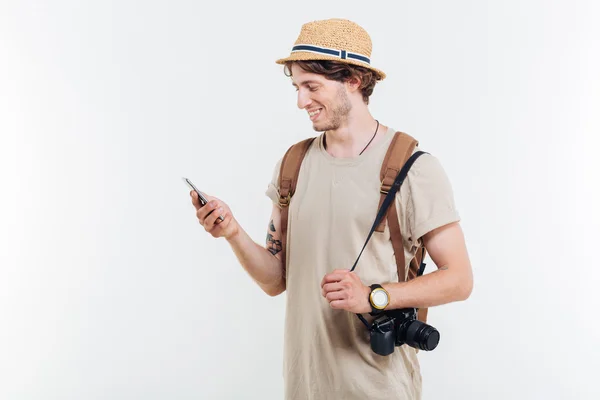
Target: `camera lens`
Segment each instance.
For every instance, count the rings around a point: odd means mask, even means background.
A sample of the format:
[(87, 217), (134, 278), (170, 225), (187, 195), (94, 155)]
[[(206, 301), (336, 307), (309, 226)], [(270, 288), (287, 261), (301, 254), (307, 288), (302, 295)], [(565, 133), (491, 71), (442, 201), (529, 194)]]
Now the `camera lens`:
[(416, 348), (426, 351), (430, 351), (436, 348), (439, 342), (440, 336), (439, 332), (433, 327), (418, 320), (412, 320), (406, 328), (404, 342), (410, 346)]

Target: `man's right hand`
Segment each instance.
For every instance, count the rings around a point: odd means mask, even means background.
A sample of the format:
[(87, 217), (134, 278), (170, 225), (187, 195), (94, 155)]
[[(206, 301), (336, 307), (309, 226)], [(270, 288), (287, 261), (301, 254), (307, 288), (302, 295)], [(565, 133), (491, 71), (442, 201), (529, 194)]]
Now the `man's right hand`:
[[(205, 206), (201, 206), (197, 193), (193, 190), (189, 192), (192, 199), (192, 203), (196, 209), (196, 215), (200, 223), (204, 228), (208, 232), (215, 238), (223, 237), (228, 240), (238, 234), (239, 230), (239, 225), (233, 216), (229, 207), (222, 201), (214, 197), (203, 194), (209, 202)], [(223, 221), (219, 222), (217, 219), (219, 215), (223, 215)], [(214, 210), (210, 215), (207, 214)]]

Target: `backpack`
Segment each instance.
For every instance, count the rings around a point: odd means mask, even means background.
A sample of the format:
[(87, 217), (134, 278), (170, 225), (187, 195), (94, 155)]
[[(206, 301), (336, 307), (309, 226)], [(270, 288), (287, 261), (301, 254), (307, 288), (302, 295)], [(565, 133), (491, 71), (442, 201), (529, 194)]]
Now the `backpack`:
[[(287, 232), (289, 204), (295, 191), (301, 165), (304, 158), (310, 146), (317, 137), (312, 137), (292, 145), (286, 152), (282, 160), (279, 176), (279, 204), (281, 208), (281, 234), (283, 274), (285, 280), (286, 274), (286, 254)], [(380, 175), (381, 183), (379, 208), (401, 169), (412, 154), (419, 142), (404, 132), (395, 132), (382, 164)], [(404, 281), (405, 273), (405, 257), (396, 203), (392, 202), (385, 215), (374, 232), (384, 232), (386, 221), (389, 225), (390, 234), (396, 262), (399, 281)], [(417, 250), (415, 255), (410, 261), (408, 275), (408, 281), (423, 274), (425, 265), (424, 261), (426, 254), (425, 246), (420, 246)], [(427, 319), (427, 308), (418, 308), (417, 318), (424, 323)]]

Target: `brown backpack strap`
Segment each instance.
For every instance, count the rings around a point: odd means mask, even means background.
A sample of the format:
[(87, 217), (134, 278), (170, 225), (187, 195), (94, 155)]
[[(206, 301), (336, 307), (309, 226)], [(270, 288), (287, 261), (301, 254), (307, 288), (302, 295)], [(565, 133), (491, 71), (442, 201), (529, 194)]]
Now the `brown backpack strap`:
[[(385, 157), (383, 161), (380, 173), (381, 183), (379, 209), (401, 169), (413, 152), (418, 143), (414, 138), (407, 134), (402, 132), (396, 132), (389, 146)], [(405, 280), (405, 258), (398, 212), (395, 202), (392, 202), (387, 212), (387, 219), (398, 272), (398, 279), (400, 283)], [(376, 232), (384, 232), (386, 219), (384, 217), (376, 229)]]
[[(379, 208), (380, 208), (387, 194), (401, 169), (413, 152), (418, 143), (418, 141), (406, 133), (400, 132), (396, 132), (389, 146), (381, 168), (380, 175), (381, 183)], [(386, 218), (381, 221), (375, 232), (384, 232)], [(388, 215), (388, 220), (391, 213), (389, 210)], [(395, 206), (393, 202), (390, 209)]]
[(417, 250), (415, 255), (413, 259), (411, 260), (408, 273), (408, 279), (406, 280), (410, 280), (416, 278), (422, 262), (424, 259), (426, 255), (426, 250), (424, 246), (420, 246)]
[[(421, 245), (417, 251), (414, 258), (411, 261), (408, 274), (408, 281), (418, 276), (418, 272), (421, 266), (421, 264), (425, 257), (427, 253), (425, 247)], [(417, 318), (419, 321), (426, 322), (427, 320), (427, 316), (428, 308), (419, 308), (417, 314)]]
[(302, 141), (291, 146), (285, 154), (282, 160), (279, 176), (279, 204), (281, 208), (281, 232), (282, 254), (283, 275), (284, 281), (286, 278), (286, 259), (287, 231), (289, 206), (291, 199), (295, 192), (298, 177), (302, 162), (310, 146), (315, 138), (314, 137)]
[[(388, 210), (387, 215), (388, 223), (389, 221), (390, 237), (394, 252), (398, 275), (398, 281), (402, 283), (405, 279), (405, 259), (404, 248), (402, 242), (402, 237), (397, 209), (395, 202), (392, 202)], [(385, 218), (381, 220), (385, 222)]]

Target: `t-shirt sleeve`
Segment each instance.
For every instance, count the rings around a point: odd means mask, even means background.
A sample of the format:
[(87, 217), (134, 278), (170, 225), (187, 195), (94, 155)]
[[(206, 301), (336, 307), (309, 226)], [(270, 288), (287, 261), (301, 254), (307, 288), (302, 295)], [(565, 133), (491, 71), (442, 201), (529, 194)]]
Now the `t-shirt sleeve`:
[(420, 156), (412, 166), (405, 182), (408, 186), (408, 200), (406, 206), (408, 224), (412, 240), (417, 242), (427, 233), (437, 228), (453, 222), (460, 221), (460, 216), (456, 208), (453, 190), (448, 176), (437, 158), (428, 153)]
[(272, 175), (271, 180), (268, 184), (265, 194), (271, 199), (273, 203), (279, 207), (279, 176), (281, 164), (283, 158), (280, 158), (274, 167)]

